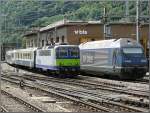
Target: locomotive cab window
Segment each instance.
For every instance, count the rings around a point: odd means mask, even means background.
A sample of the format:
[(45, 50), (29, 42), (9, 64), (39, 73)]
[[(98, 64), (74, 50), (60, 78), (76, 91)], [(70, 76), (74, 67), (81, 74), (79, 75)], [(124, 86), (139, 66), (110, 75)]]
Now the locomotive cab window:
[(64, 58), (68, 56), (68, 48), (57, 48), (56, 53), (56, 57), (59, 58)]
[(79, 49), (77, 48), (70, 48), (70, 56), (73, 57), (79, 57)]
[(142, 54), (143, 52), (144, 51), (140, 48), (123, 48), (123, 53), (128, 54), (130, 54), (135, 53), (133, 54), (137, 53), (138, 54)]
[(62, 57), (67, 57), (68, 56), (68, 52), (67, 48), (63, 48), (59, 49), (59, 56)]

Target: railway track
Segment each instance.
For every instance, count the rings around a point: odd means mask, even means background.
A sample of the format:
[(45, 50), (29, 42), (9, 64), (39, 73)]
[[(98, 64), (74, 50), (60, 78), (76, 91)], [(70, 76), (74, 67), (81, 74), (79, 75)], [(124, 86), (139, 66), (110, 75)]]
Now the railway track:
[(1, 106), (1, 111), (0, 112), (10, 112), (3, 106)]
[[(45, 111), (38, 107), (37, 107), (31, 103), (28, 102), (21, 98), (18, 98), (18, 97), (3, 89), (1, 89), (2, 96), (3, 95), (5, 95), (9, 97), (10, 98), (11, 98), (16, 101), (22, 105), (24, 105), (26, 108), (27, 110), (28, 108), (27, 112), (30, 108), (30, 111), (39, 112), (45, 112)], [(1, 108), (2, 112), (7, 112), (9, 111), (5, 108), (3, 107)], [(14, 105), (13, 105), (11, 106), (16, 106)], [(14, 107), (14, 109), (15, 109), (15, 108)]]
[[(51, 88), (52, 89), (56, 90), (58, 92), (65, 93), (65, 94), (80, 98), (83, 98), (87, 100), (94, 101), (98, 103), (102, 103), (101, 102), (106, 104), (109, 105), (117, 106), (118, 108), (118, 105), (121, 109), (121, 107), (123, 108), (127, 108), (125, 107), (132, 109), (130, 110), (135, 110), (138, 108), (131, 107), (127, 105), (125, 105), (119, 102), (115, 102), (111, 100), (115, 99), (111, 97), (104, 93), (105, 94), (100, 94), (96, 92), (95, 93), (92, 91), (84, 89), (79, 89), (69, 88), (71, 89), (67, 88), (68, 89), (61, 87), (57, 87), (60, 85), (56, 84), (50, 85), (50, 83), (43, 83), (43, 85), (45, 85)], [(147, 107), (149, 107), (148, 104)]]
[(58, 78), (46, 77), (35, 76), (34, 74), (30, 75), (24, 74), (26, 75), (22, 75), (20, 76), (15, 73), (11, 75), (15, 75), (13, 76), (17, 78), (16, 79), (19, 77), (20, 78), (21, 76), (21, 78), (34, 81), (39, 80), (45, 82), (43, 81), (48, 81), (53, 82), (66, 84), (70, 85), (79, 86), (89, 89), (94, 90), (107, 90), (107, 91), (119, 93), (131, 95), (143, 98), (149, 98), (149, 93), (148, 91), (133, 89), (135, 90), (131, 89), (127, 89), (125, 85), (121, 84), (112, 83), (104, 82), (105, 81), (96, 83), (93, 82), (90, 82), (85, 80), (75, 79), (62, 79)]
[[(49, 89), (51, 87), (51, 91), (49, 90), (47, 91), (55, 94), (56, 94), (60, 96), (60, 95), (62, 96), (63, 94), (63, 98), (65, 95), (65, 99), (67, 95), (67, 98), (72, 98), (70, 99), (75, 98), (72, 100), (78, 101), (80, 103), (85, 104), (91, 107), (92, 105), (92, 108), (99, 110), (102, 110), (107, 112), (107, 111), (111, 112), (109, 111), (137, 111), (135, 112), (147, 111), (144, 109), (140, 109), (135, 107), (129, 106), (123, 104), (115, 103), (117, 102), (107, 101), (103, 100), (105, 99), (95, 98), (97, 97), (90, 99), (89, 97), (87, 102), (87, 98), (81, 96), (86, 94), (85, 93), (88, 93), (86, 92), (82, 93), (84, 92), (81, 92), (80, 90), (80, 94), (76, 92), (79, 92), (79, 91), (74, 92), (76, 91), (75, 90), (71, 91), (73, 90), (68, 90), (56, 87), (57, 86), (52, 86), (46, 84), (42, 84), (43, 85), (47, 87)], [(40, 88), (40, 90), (44, 91), (46, 90), (42, 90), (47, 88)], [(32, 87), (34, 86), (32, 85), (29, 86), (34, 88), (36, 87)], [(110, 106), (112, 106), (111, 108), (110, 110)], [(38, 84), (35, 85), (38, 86)], [(88, 98), (88, 95), (86, 95), (87, 96)], [(41, 87), (41, 83), (40, 85)], [(70, 93), (71, 92), (73, 93)], [(76, 100), (77, 99), (79, 100)]]
[[(78, 99), (74, 97), (73, 97), (63, 94), (47, 89), (49, 88), (44, 88), (42, 87), (37, 84), (36, 83), (36, 87), (32, 84), (33, 85), (29, 84), (24, 84), (25, 86), (30, 88), (44, 92), (49, 94), (56, 95), (59, 97), (64, 98), (68, 100), (70, 100), (74, 102), (75, 104), (83, 106), (89, 109), (92, 109), (94, 111), (99, 111), (108, 112), (113, 111), (111, 109), (103, 107), (104, 106), (99, 106), (90, 102), (87, 102), (83, 100)], [(19, 85), (19, 81), (12, 80), (7, 78), (3, 78), (2, 76), (2, 80), (12, 83)]]
[(128, 82), (134, 83), (147, 84), (149, 84), (149, 76), (146, 75), (146, 76), (141, 79), (139, 79), (134, 81), (130, 81)]
[(133, 81), (133, 83), (137, 83), (144, 84), (149, 84), (149, 80), (147, 79), (141, 79), (143, 80), (139, 80)]

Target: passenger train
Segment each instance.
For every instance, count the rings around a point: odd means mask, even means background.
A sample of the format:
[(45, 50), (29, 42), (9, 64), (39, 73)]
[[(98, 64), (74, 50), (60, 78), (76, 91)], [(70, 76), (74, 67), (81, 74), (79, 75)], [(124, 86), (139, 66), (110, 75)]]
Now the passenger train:
[(141, 78), (146, 74), (147, 66), (147, 60), (144, 54), (144, 51), (142, 46), (134, 40), (130, 38), (122, 38), (118, 39), (114, 39), (98, 41), (95, 41), (83, 43), (79, 45), (80, 51), (80, 68), (82, 73), (88, 73), (96, 75), (109, 76), (119, 77), (121, 79), (136, 79)]
[(6, 62), (10, 65), (17, 67), (24, 68), (26, 68), (34, 70), (46, 71), (50, 73), (60, 74), (64, 74), (72, 76), (73, 75), (77, 75), (80, 69), (80, 62), (79, 51), (79, 47), (76, 45), (53, 45), (51, 46), (44, 47), (42, 48), (35, 48), (21, 49), (9, 51), (6, 52)]

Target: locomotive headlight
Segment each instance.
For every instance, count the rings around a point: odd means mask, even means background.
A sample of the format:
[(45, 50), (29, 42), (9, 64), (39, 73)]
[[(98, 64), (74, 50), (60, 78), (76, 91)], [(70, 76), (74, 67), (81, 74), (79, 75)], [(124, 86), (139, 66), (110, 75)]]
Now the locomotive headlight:
[(131, 63), (131, 60), (125, 60), (125, 62), (130, 63)]
[(76, 63), (76, 67), (77, 66), (80, 64)]
[(63, 63), (59, 63), (59, 66), (63, 66)]
[(142, 59), (141, 62), (146, 62), (146, 60), (144, 59)]
[(72, 71), (75, 71), (74, 67), (73, 69), (72, 67)]

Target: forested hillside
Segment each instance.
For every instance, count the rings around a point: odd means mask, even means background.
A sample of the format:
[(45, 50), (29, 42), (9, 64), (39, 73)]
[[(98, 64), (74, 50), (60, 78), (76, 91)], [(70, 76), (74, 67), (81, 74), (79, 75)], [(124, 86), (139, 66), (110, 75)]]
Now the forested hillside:
[[(125, 15), (125, 2), (108, 2), (94, 1), (96, 2), (88, 1), (74, 1), (76, 2), (70, 1), (66, 1), (60, 0), (55, 1), (25, 0), (20, 1), (16, 0), (1, 0), (0, 7), (0, 22), (1, 30), (0, 41), (3, 42), (14, 42), (21, 41), (21, 37), (23, 33), (27, 30), (32, 27), (38, 27), (45, 26), (54, 22), (60, 20), (64, 18), (71, 20), (86, 20), (84, 21), (93, 20), (101, 20), (103, 15), (103, 6), (105, 6), (107, 10), (108, 20), (109, 21), (114, 21), (123, 20)], [(148, 15), (148, 3), (146, 2), (142, 2), (140, 6), (140, 15)], [(130, 2), (129, 3), (129, 15), (134, 15), (135, 17), (136, 12), (135, 3), (134, 1)], [(131, 17), (130, 21), (135, 21), (135, 19)]]

